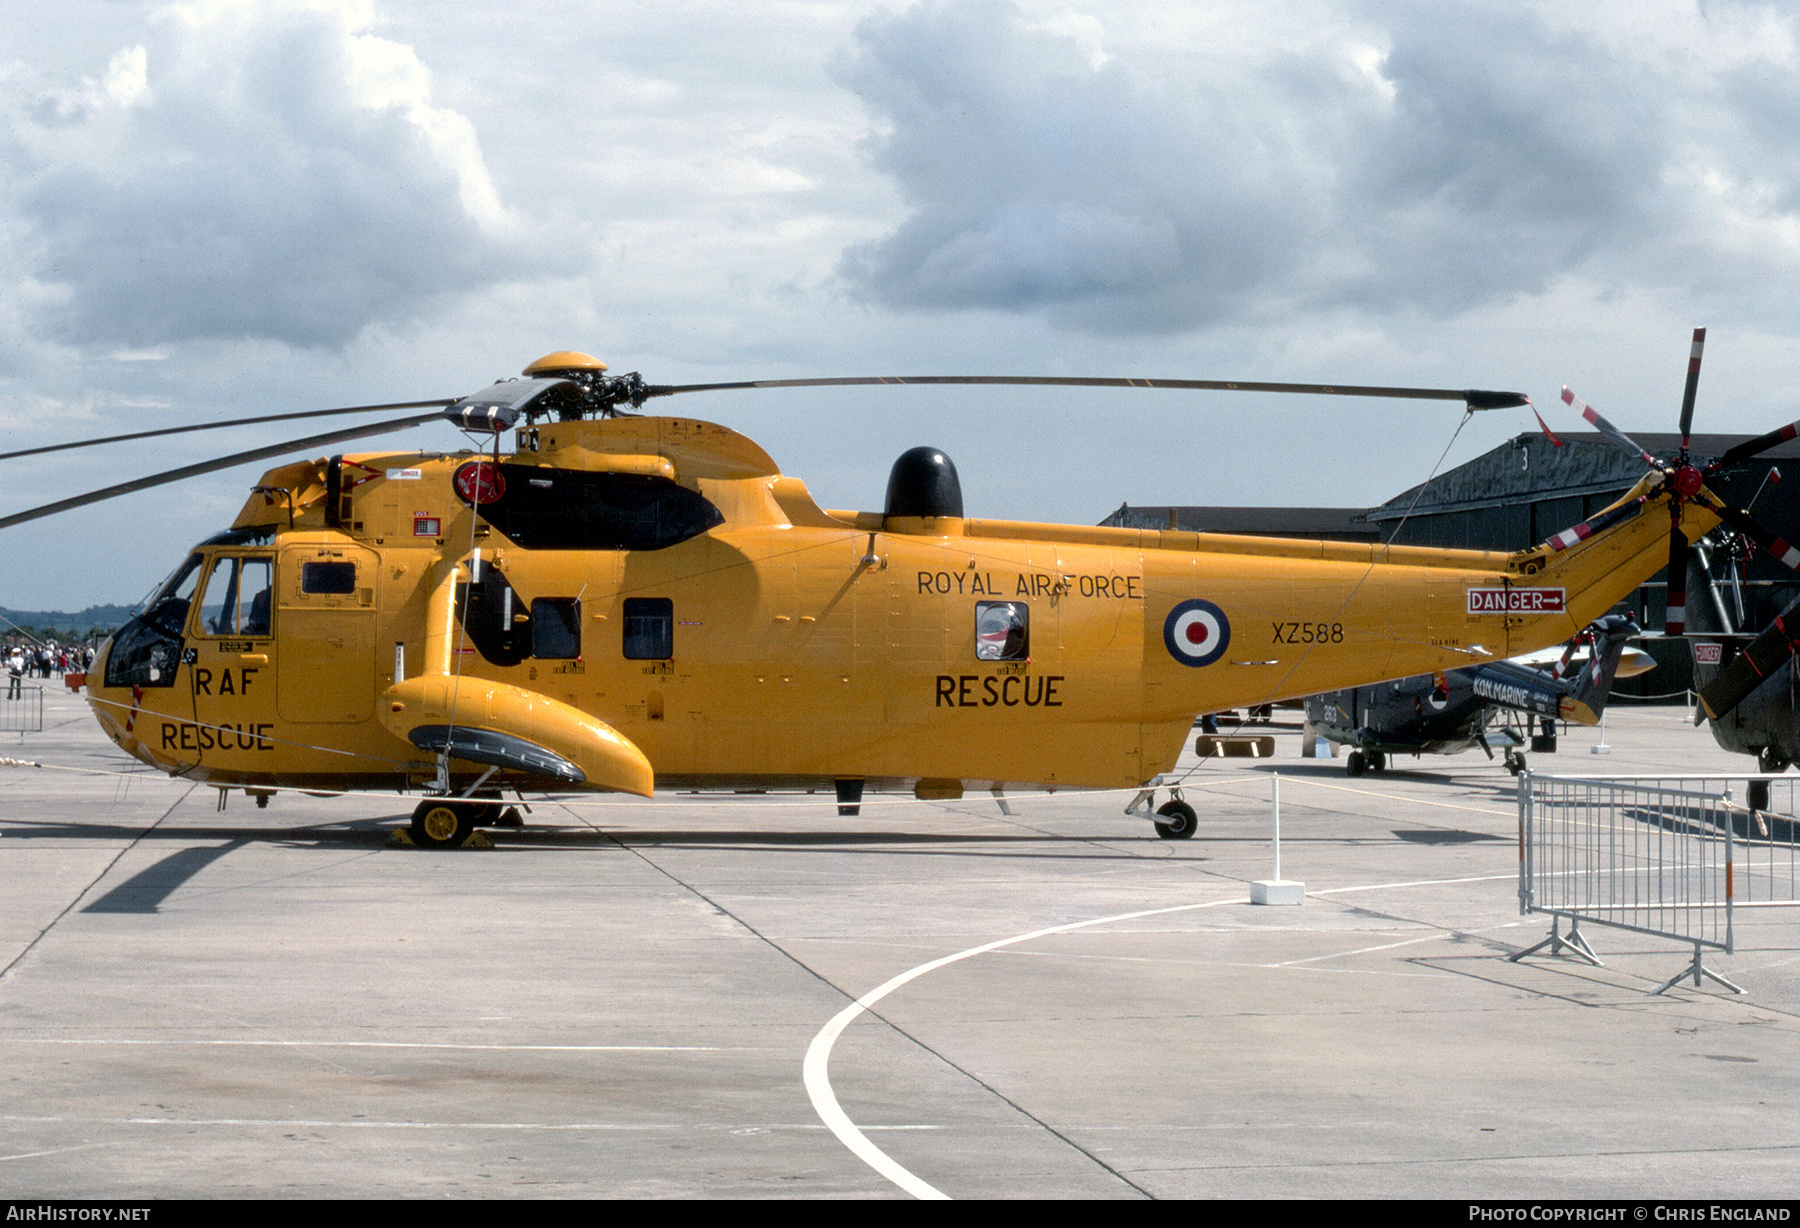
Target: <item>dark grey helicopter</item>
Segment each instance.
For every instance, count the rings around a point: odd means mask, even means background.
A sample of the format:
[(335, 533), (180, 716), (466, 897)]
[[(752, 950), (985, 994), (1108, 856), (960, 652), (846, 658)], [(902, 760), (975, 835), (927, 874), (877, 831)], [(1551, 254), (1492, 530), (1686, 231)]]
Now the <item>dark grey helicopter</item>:
[[(1389, 755), (1455, 754), (1479, 745), (1492, 759), (1497, 745), (1503, 750), (1506, 769), (1516, 775), (1526, 764), (1520, 748), (1527, 741), (1519, 726), (1541, 721), (1545, 732), (1530, 738), (1533, 750), (1554, 750), (1554, 720), (1598, 724), (1630, 639), (1642, 632), (1628, 616), (1613, 614), (1597, 620), (1568, 643), (1560, 660), (1545, 668), (1513, 661), (1499, 661), (1312, 696), (1305, 703), (1310, 733), (1352, 748), (1346, 762), (1349, 775), (1386, 768)], [(1592, 646), (1590, 658), (1571, 669), (1579, 649)], [(1634, 661), (1633, 673), (1650, 667)]]
[(1708, 721), (1716, 742), (1726, 750), (1756, 756), (1761, 772), (1781, 772), (1800, 758), (1800, 699), (1793, 655), (1800, 623), (1800, 603), (1786, 604), (1795, 596), (1794, 585), (1751, 581), (1745, 575), (1747, 550), (1742, 540), (1730, 534), (1716, 534), (1693, 549), (1688, 576), (1688, 591), (1699, 598), (1690, 600), (1687, 635), (1693, 651), (1695, 680), (1701, 694), (1698, 718)]

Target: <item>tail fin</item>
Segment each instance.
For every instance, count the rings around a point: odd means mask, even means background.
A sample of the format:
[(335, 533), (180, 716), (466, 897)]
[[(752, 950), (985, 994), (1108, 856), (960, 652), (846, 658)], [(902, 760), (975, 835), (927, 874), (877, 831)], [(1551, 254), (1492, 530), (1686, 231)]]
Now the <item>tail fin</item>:
[(1604, 710), (1626, 645), (1631, 638), (1641, 634), (1641, 629), (1628, 616), (1615, 614), (1602, 617), (1584, 629), (1581, 638), (1592, 639), (1592, 658), (1569, 682), (1569, 690), (1559, 703), (1559, 715), (1564, 719), (1585, 724), (1597, 724)]

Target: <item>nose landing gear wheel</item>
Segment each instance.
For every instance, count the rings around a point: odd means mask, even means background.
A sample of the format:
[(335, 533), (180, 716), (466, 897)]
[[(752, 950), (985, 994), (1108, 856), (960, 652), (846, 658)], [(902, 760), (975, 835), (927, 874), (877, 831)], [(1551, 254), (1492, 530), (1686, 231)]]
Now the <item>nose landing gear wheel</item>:
[(432, 848), (460, 848), (473, 833), (484, 808), (479, 804), (461, 803), (432, 799), (421, 803), (413, 814), (410, 828), (415, 843), (421, 847)]
[(1154, 824), (1158, 836), (1165, 839), (1187, 839), (1192, 837), (1197, 827), (1197, 813), (1191, 805), (1182, 800), (1170, 800), (1157, 810), (1157, 814), (1164, 817), (1167, 821)]

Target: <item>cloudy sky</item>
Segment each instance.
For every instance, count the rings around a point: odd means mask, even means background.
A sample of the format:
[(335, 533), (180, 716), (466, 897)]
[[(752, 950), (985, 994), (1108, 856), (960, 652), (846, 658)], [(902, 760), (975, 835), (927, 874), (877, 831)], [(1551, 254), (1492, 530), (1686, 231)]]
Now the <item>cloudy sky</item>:
[[(0, 451), (164, 424), (472, 392), (551, 349), (580, 348), (655, 382), (857, 374), (1046, 373), (1493, 387), (1525, 390), (1557, 426), (1564, 382), (1629, 430), (1673, 430), (1690, 328), (1711, 327), (1697, 426), (1756, 431), (1800, 415), (1800, 64), (1794, 4), (1641, 0), (1585, 3), (1297, 0), (1189, 4), (1019, 0), (511, 3), (64, 0), (0, 26), (0, 266), (14, 291), (0, 300)], [(678, 411), (725, 422), (755, 437), (829, 507), (879, 507), (891, 458), (925, 441), (956, 458), (971, 515), (1094, 523), (1121, 503), (1371, 505), (1427, 477), (1458, 425), (1456, 406), (1155, 392), (1063, 393), (901, 389), (691, 396)], [(4, 532), (0, 606), (64, 609), (139, 598), (198, 539), (231, 520), (261, 465)], [(282, 436), (236, 430), (5, 464), (0, 514)], [(1477, 416), (1444, 462), (1455, 465), (1532, 426), (1528, 410)], [(447, 428), (424, 428), (394, 446), (459, 447)]]

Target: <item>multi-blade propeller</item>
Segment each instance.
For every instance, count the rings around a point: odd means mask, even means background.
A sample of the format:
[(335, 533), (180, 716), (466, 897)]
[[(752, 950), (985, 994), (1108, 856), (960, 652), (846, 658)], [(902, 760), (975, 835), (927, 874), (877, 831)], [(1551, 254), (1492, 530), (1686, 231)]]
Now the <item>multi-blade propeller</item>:
[[(1680, 418), (1680, 445), (1676, 457), (1664, 464), (1564, 386), (1561, 399), (1618, 446), (1665, 475), (1665, 486), (1671, 493), (1669, 505), (1671, 524), (1665, 635), (1678, 637), (1685, 631), (1685, 583), (1689, 542), (1680, 528), (1684, 504), (1701, 495), (1706, 478), (1723, 466), (1717, 461), (1703, 471), (1691, 463), (1689, 451), (1693, 415), (1706, 329), (1695, 328)], [(1707, 499), (1706, 506), (1722, 513), (1723, 507)]]
[[(1733, 447), (1701, 468), (1690, 459), (1691, 429), (1706, 329), (1695, 328), (1680, 417), (1680, 444), (1677, 454), (1666, 462), (1657, 459), (1565, 387), (1561, 398), (1620, 448), (1640, 458), (1663, 475), (1670, 498), (1671, 533), (1667, 578), (1666, 636), (1684, 634), (1687, 577), (1690, 543), (1681, 528), (1682, 509), (1689, 500), (1701, 503), (1727, 524), (1796, 572), (1800, 572), (1800, 551), (1763, 527), (1746, 512), (1711, 498), (1705, 481), (1734, 463), (1755, 456), (1800, 434), (1800, 422), (1791, 423)], [(1701, 691), (1701, 704), (1707, 716), (1717, 719), (1735, 707), (1800, 646), (1800, 602), (1782, 614)], [(1562, 536), (1586, 537), (1603, 525), (1591, 521)]]

